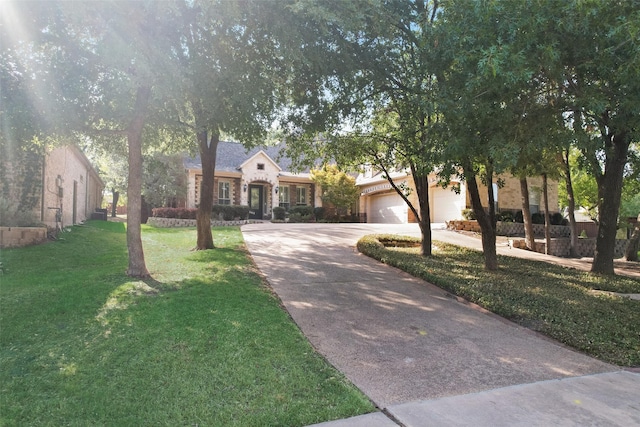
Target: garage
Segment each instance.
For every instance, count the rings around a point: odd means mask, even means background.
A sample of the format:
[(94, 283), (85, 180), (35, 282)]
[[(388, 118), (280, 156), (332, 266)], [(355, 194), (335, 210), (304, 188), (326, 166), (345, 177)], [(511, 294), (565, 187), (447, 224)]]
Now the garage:
[(431, 222), (436, 223), (443, 223), (452, 220), (461, 219), (461, 213), (464, 208), (465, 200), (464, 194), (457, 194), (449, 188), (444, 188), (436, 186), (431, 194), (431, 213), (432, 217)]
[(368, 217), (368, 222), (373, 223), (404, 224), (408, 221), (408, 208), (405, 202), (396, 192), (372, 196), (370, 202), (370, 207)]

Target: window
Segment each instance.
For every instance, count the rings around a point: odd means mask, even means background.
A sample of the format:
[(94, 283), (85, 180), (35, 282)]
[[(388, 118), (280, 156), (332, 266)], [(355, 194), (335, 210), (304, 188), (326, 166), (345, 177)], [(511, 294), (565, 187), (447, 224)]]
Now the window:
[(265, 164), (263, 163), (258, 163), (257, 166), (257, 170), (265, 170)]
[(296, 200), (297, 205), (307, 205), (307, 188), (305, 187), (297, 187), (297, 202)]
[(288, 209), (290, 205), (290, 194), (289, 190), (290, 190), (288, 185), (284, 185), (286, 186), (280, 186), (279, 189), (279, 206)]
[(230, 183), (226, 181), (219, 181), (218, 184), (218, 204), (223, 205), (229, 205), (231, 204), (230, 195)]
[(540, 209), (540, 199), (541, 199), (539, 190), (540, 189), (534, 188), (529, 192), (529, 198), (530, 210), (531, 214), (538, 213)]

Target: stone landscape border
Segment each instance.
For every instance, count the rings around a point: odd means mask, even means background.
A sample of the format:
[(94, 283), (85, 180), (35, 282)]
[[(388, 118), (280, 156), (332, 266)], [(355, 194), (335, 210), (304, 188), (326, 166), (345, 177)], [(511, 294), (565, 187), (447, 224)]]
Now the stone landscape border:
[[(196, 227), (196, 221), (198, 220), (192, 219), (167, 218), (155, 217), (149, 217), (147, 223), (149, 225), (160, 228), (167, 228), (190, 227)], [(259, 223), (263, 221), (255, 220), (233, 220), (229, 221), (213, 220), (211, 222), (211, 226), (239, 226), (249, 224)]]
[[(551, 225), (551, 236), (552, 238), (549, 251), (550, 255), (561, 257), (570, 257), (570, 227), (559, 225)], [(496, 225), (496, 234), (500, 236), (515, 237), (519, 237), (524, 236), (524, 224), (520, 223), (502, 222), (498, 221)], [(480, 227), (477, 221), (473, 220), (454, 220), (447, 222), (447, 229), (452, 230), (481, 233)], [(579, 238), (576, 250), (579, 257), (593, 257), (595, 252), (596, 242), (596, 238)], [(619, 258), (623, 257), (630, 240), (624, 239), (617, 239), (614, 252), (614, 257)], [(515, 239), (510, 239), (510, 243), (513, 248), (526, 249), (526, 245), (524, 239)], [(533, 224), (534, 231), (534, 235), (540, 238), (544, 236), (544, 225), (538, 224)], [(535, 241), (534, 252), (545, 253), (546, 241)]]

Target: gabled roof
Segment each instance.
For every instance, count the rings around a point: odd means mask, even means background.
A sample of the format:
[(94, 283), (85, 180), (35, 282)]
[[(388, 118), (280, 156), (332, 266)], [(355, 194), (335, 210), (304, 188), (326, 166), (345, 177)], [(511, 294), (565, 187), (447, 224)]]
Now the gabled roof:
[(239, 167), (239, 168), (243, 168), (247, 163), (256, 157), (261, 156), (265, 158), (273, 164), (280, 171), (282, 171), (282, 169), (264, 150), (264, 148), (257, 152), (257, 153), (250, 157), (242, 163)]
[[(216, 156), (216, 172), (240, 172), (240, 167), (248, 160), (262, 151), (283, 171), (291, 171), (292, 159), (280, 154), (284, 147), (282, 143), (275, 146), (267, 146), (255, 147), (248, 150), (240, 143), (234, 142), (220, 141), (218, 145)], [(186, 169), (195, 169), (202, 170), (202, 164), (199, 155), (194, 158), (185, 158), (184, 165)]]

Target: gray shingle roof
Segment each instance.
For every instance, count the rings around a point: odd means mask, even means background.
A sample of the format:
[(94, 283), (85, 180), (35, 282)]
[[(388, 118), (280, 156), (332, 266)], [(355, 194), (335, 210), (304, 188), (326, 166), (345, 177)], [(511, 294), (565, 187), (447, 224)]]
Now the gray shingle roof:
[[(285, 145), (281, 143), (276, 146), (260, 146), (247, 150), (241, 143), (220, 141), (217, 149), (216, 158), (216, 171), (235, 172), (239, 172), (239, 167), (247, 160), (262, 150), (281, 168), (283, 172), (287, 172), (291, 170), (292, 160), (280, 154)], [(194, 158), (187, 157), (184, 161), (184, 165), (186, 169), (203, 169), (199, 155)]]

